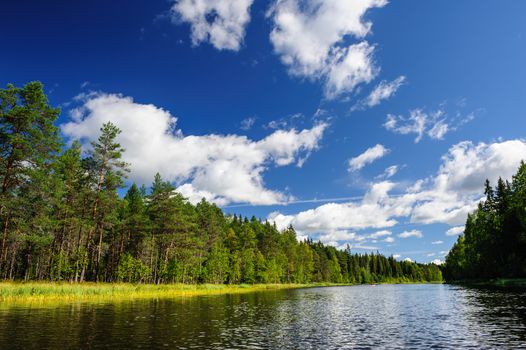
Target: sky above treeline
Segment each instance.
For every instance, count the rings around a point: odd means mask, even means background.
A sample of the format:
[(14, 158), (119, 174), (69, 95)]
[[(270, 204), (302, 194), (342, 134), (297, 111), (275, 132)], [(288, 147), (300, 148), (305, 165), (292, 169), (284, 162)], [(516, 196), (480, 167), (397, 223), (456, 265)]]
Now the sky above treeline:
[(0, 83), (21, 85), (34, 80), (43, 81), (52, 105), (62, 107), (59, 125), (65, 140), (79, 139), (86, 145), (97, 137), (102, 122), (112, 121), (123, 131), (118, 141), (127, 149), (123, 157), (132, 165), (128, 183), (151, 184), (156, 171), (173, 184), (194, 203), (203, 197), (219, 205), (224, 211), (272, 220), (281, 228), (293, 224), (300, 238), (309, 237), (340, 248), (349, 244), (354, 252), (374, 251), (420, 262), (440, 262), (462, 231), (466, 217), (483, 195), (484, 179), (510, 178), (526, 155), (526, 68), (526, 1), (494, 1), (272, 0), (31, 1), (21, 0), (2, 3), (0, 26)]

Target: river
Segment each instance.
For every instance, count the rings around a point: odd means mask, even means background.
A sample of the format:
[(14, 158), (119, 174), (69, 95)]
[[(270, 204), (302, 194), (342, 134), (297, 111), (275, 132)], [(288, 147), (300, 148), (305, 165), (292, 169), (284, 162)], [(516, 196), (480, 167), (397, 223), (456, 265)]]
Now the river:
[(526, 348), (526, 291), (485, 289), (433, 284), (415, 284), (313, 288), (262, 292), (246, 294), (94, 304), (80, 303), (49, 307), (27, 307), (0, 305), (0, 349), (95, 349), (99, 348), (120, 349), (151, 348), (186, 349), (281, 349), (414, 348)]

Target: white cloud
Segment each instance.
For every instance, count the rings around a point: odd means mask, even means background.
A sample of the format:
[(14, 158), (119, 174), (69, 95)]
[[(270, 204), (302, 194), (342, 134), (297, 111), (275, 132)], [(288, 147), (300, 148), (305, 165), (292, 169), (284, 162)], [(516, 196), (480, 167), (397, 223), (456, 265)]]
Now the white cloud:
[[(480, 143), (462, 142), (452, 146), (442, 158), (442, 163), (436, 174), (427, 178), (418, 180), (403, 193), (396, 195), (389, 193), (396, 187), (400, 188), (401, 184), (388, 181), (373, 183), (361, 199), (340, 203), (328, 203), (315, 208), (288, 215), (275, 212), (267, 218), (272, 221), (276, 221), (277, 227), (284, 228), (291, 224), (304, 235), (310, 236), (338, 231), (369, 229), (373, 228), (380, 229), (396, 226), (401, 218), (408, 218), (409, 222), (415, 224), (423, 224), (442, 223), (454, 226), (449, 232), (461, 233), (464, 224), (468, 213), (474, 210), (478, 202), (483, 196), (483, 184), (486, 177), (494, 183), (499, 176), (508, 179), (515, 173), (521, 160), (526, 159), (526, 142), (519, 139), (488, 144)], [(380, 238), (374, 233), (368, 236), (355, 234), (352, 241)], [(413, 230), (400, 234), (401, 238), (422, 236), (420, 231)]]
[(399, 254), (394, 254), (393, 257), (394, 259), (398, 259), (402, 256)]
[(398, 165), (394, 165), (386, 168), (383, 173), (375, 177), (375, 179), (388, 179), (394, 176), (398, 172), (399, 168), (399, 166)]
[(482, 198), (483, 185), (486, 178), (495, 184), (498, 178), (509, 179), (516, 171), (521, 160), (526, 159), (526, 143), (521, 140), (512, 140), (488, 144), (484, 143), (474, 144), (468, 141), (462, 142), (452, 146), (442, 158), (442, 164), (436, 176), (426, 180), (428, 186), (416, 194), (418, 201), (411, 215), (411, 223), (446, 223), (450, 225), (460, 225), (464, 224), (468, 213), (476, 209), (477, 202)]
[(356, 157), (349, 160), (349, 172), (357, 171), (361, 169), (366, 165), (371, 163), (378, 159), (383, 157), (391, 151), (380, 144), (378, 144), (373, 147), (369, 148), (364, 152)]
[[(370, 82), (376, 76), (378, 71), (373, 62), (373, 56), (374, 47), (362, 39), (370, 32), (372, 23), (362, 18), (368, 10), (375, 7), (382, 7), (387, 4), (387, 0), (365, 0), (357, 1), (335, 0), (276, 0), (268, 15), (272, 18), (273, 26), (270, 38), (276, 52), (280, 57), (283, 63), (289, 67), (290, 74), (296, 76), (319, 80), (323, 80), (325, 84), (325, 93), (328, 98), (333, 98), (343, 93), (353, 91), (358, 84)], [(348, 45), (350, 37), (363, 41)]]
[(366, 98), (360, 101), (354, 106), (353, 105), (353, 110), (359, 109), (363, 109), (365, 107), (373, 107), (381, 103), (381, 101), (388, 99), (395, 94), (398, 89), (404, 84), (406, 80), (406, 76), (401, 76), (390, 82), (384, 80), (379, 83), (371, 92)]
[(397, 235), (401, 238), (406, 238), (413, 237), (422, 238), (423, 236), (423, 234), (418, 230), (412, 230), (408, 231), (405, 231)]
[(444, 264), (444, 261), (443, 261), (439, 259), (434, 259), (431, 263), (435, 264), (436, 265), (440, 265)]
[(327, 98), (332, 99), (345, 92), (350, 92), (354, 90), (356, 86), (362, 83), (368, 83), (374, 79), (378, 73), (379, 69), (374, 66), (373, 57), (374, 47), (365, 41), (358, 44), (352, 45), (345, 49), (341, 48), (334, 48), (330, 63), (325, 67), (326, 71), (325, 74), (326, 78), (325, 83), (325, 94)]
[[(305, 118), (302, 113), (296, 113), (276, 120), (272, 120), (262, 127), (268, 129), (283, 129), (295, 127), (303, 122)], [(319, 112), (322, 111), (318, 109), (315, 114), (314, 119), (319, 113), (324, 114), (324, 112)]]
[(222, 197), (208, 191), (196, 189), (191, 183), (186, 183), (177, 187), (177, 191), (187, 198), (192, 203), (198, 203), (203, 198), (210, 202), (212, 202), (220, 206), (228, 204), (230, 202), (224, 197)]
[(251, 129), (254, 124), (256, 120), (256, 118), (254, 117), (250, 117), (246, 118), (241, 121), (240, 129), (246, 131)]
[(394, 238), (392, 237), (388, 237), (384, 239), (383, 238), (383, 242), (389, 243), (393, 243), (394, 242)]
[(452, 236), (459, 235), (463, 233), (465, 228), (464, 226), (456, 226), (447, 230), (446, 233), (447, 236)]
[(321, 242), (325, 243), (332, 242), (349, 241), (353, 240), (356, 236), (355, 232), (351, 232), (344, 230), (336, 230), (322, 235), (318, 238)]
[(245, 35), (245, 28), (250, 20), (250, 10), (253, 0), (176, 0), (171, 9), (172, 15), (175, 22), (182, 22), (189, 23), (191, 28), (191, 37), (193, 45), (197, 45), (203, 42), (209, 42), (216, 48), (220, 50), (226, 49), (235, 51), (239, 50)]
[(374, 239), (379, 238), (385, 236), (389, 236), (393, 233), (391, 231), (385, 230), (381, 230), (369, 235), (368, 237), (372, 239)]
[(436, 245), (443, 244), (444, 242), (440, 240), (435, 241), (431, 242), (432, 245)]
[(278, 228), (282, 229), (291, 224), (302, 234), (309, 233), (311, 234), (329, 232), (340, 230), (390, 227), (397, 224), (396, 217), (409, 215), (411, 207), (403, 200), (396, 198), (390, 198), (388, 192), (393, 188), (394, 184), (388, 181), (376, 183), (371, 185), (367, 193), (360, 202), (336, 203), (327, 203), (316, 208), (300, 212), (294, 215), (285, 215), (278, 212), (271, 213), (268, 217), (270, 221), (275, 221)]
[[(446, 133), (447, 131), (447, 124), (444, 124), (444, 121), (439, 119), (443, 114), (444, 112), (440, 110), (429, 113), (425, 112), (421, 109), (417, 109), (410, 111), (410, 117), (396, 116), (392, 114), (388, 114), (384, 127), (388, 130), (404, 135), (412, 133), (416, 134), (415, 143), (420, 142), (427, 128), (431, 127), (432, 130), (438, 122), (446, 126)], [(443, 137), (445, 133), (443, 132), (433, 132), (431, 137), (439, 135)]]
[(180, 191), (195, 201), (203, 197), (222, 205), (233, 202), (244, 202), (254, 204), (272, 204), (285, 202), (292, 198), (282, 192), (266, 188), (263, 179), (263, 174), (270, 166), (283, 166), (293, 164), (301, 165), (311, 152), (317, 149), (327, 124), (319, 123), (312, 128), (299, 131), (294, 129), (286, 130), (277, 130), (261, 140), (253, 141), (244, 136), (234, 135), (184, 135), (181, 131), (176, 129), (177, 118), (164, 109), (151, 105), (137, 103), (131, 98), (116, 94), (92, 93), (84, 96), (82, 106), (73, 111), (74, 119), (60, 127), (67, 137), (80, 139), (85, 142), (98, 139), (99, 129), (104, 122), (111, 121), (123, 131), (118, 140), (126, 150), (123, 155), (124, 160), (132, 165), (131, 180), (141, 183), (150, 183), (157, 171), (166, 179), (176, 183)]
[(425, 135), (434, 140), (442, 140), (447, 133), (458, 130), (462, 126), (474, 119), (476, 113), (472, 112), (463, 118), (461, 111), (448, 112), (446, 108), (446, 103), (443, 103), (437, 110), (431, 111), (427, 111), (421, 108), (414, 109), (409, 112), (409, 116), (405, 117), (401, 115), (387, 114), (386, 121), (383, 125), (386, 129), (396, 133), (404, 135), (411, 134), (416, 134), (415, 143), (420, 142)]
[(413, 262), (413, 260), (407, 257), (403, 259), (403, 261), (408, 262)]
[(380, 248), (376, 246), (372, 246), (356, 245), (352, 245), (352, 244), (350, 245), (351, 249), (369, 250), (377, 250)]
[(444, 120), (440, 120), (434, 124), (428, 132), (429, 137), (433, 139), (442, 140), (447, 132), (450, 130), (448, 125)]

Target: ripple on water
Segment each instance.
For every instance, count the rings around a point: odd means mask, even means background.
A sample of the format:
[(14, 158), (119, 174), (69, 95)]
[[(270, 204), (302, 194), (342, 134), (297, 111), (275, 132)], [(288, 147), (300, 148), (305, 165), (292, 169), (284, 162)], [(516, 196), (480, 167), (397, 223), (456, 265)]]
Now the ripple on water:
[(318, 288), (184, 299), (142, 301), (113, 304), (63, 306), (55, 309), (39, 308), (13, 308), (0, 310), (0, 349), (65, 348), (103, 348), (252, 349), (334, 349), (357, 348), (425, 349), (492, 348), (526, 348), (526, 292), (480, 289), (443, 285), (380, 285), (375, 287), (365, 286)]

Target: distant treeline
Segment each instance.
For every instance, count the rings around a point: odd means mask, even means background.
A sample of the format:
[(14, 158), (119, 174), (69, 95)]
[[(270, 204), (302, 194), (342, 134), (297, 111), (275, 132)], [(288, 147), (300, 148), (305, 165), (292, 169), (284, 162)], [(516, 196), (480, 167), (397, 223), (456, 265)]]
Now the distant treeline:
[(459, 236), (458, 240), (447, 255), (443, 271), (446, 280), (484, 279), (505, 278), (519, 278), (526, 277), (526, 165), (522, 161), (519, 168), (510, 183), (499, 178), (496, 188), (492, 188), (490, 182), (486, 179), (485, 188), (486, 200), (480, 202), (476, 211), (468, 216), (465, 227), (464, 235)]
[(50, 107), (40, 83), (32, 82), (21, 88), (10, 86), (0, 90), (0, 279), (87, 281), (119, 281), (153, 283), (294, 283), (327, 282), (356, 283), (428, 281), (441, 281), (441, 272), (437, 266), (403, 262), (377, 254), (351, 254), (350, 249), (342, 250), (311, 241), (298, 242), (292, 226), (281, 232), (270, 222), (225, 215), (218, 207), (204, 200), (194, 206), (175, 190), (174, 186), (157, 175), (150, 188), (131, 185), (122, 199), (116, 190), (123, 187), (129, 165), (121, 160), (123, 150), (116, 140), (120, 130), (111, 123), (103, 124), (100, 137), (84, 155), (80, 143), (75, 142), (65, 148), (54, 123), (60, 110)]

